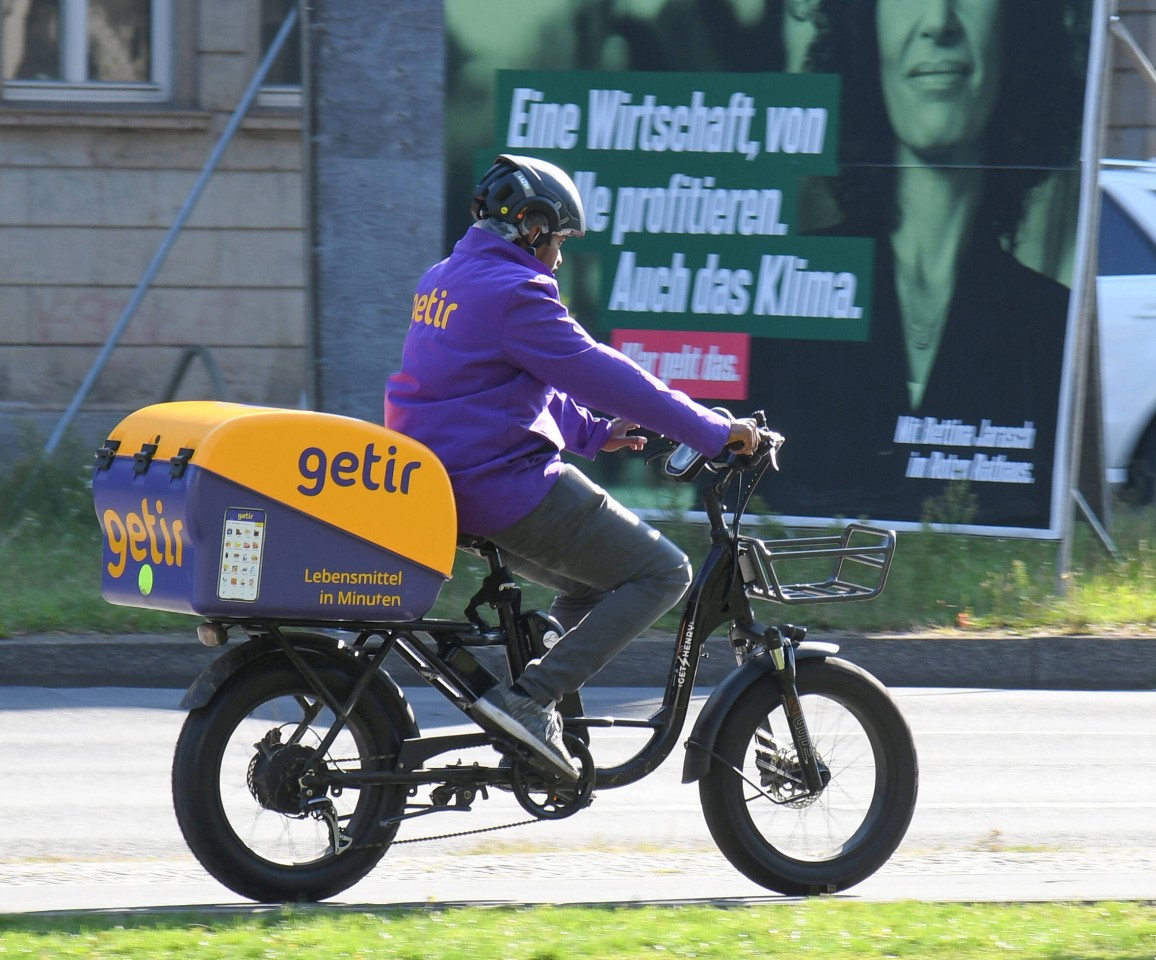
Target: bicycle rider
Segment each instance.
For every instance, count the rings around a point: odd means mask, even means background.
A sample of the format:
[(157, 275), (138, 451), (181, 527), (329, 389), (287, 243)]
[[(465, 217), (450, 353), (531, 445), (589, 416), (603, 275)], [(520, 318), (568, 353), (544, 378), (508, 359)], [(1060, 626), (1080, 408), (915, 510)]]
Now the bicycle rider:
[(565, 779), (576, 780), (581, 770), (564, 745), (556, 702), (588, 681), (630, 641), (681, 600), (690, 583), (691, 567), (685, 553), (561, 458), (564, 450), (592, 460), (600, 451), (642, 450), (646, 438), (631, 433), (640, 424), (703, 452), (716, 454), (732, 443), (744, 453), (753, 452), (759, 438), (753, 420), (729, 420), (668, 387), (618, 351), (593, 340), (562, 303), (554, 275), (562, 263), (562, 243), (586, 232), (584, 206), (572, 179), (557, 166), (533, 157), (501, 154), (476, 187), (470, 208), (475, 220), (447, 258), (430, 268), (417, 285), (400, 370), (389, 378), (386, 397), (387, 425), (427, 445), (445, 464), (456, 497), (459, 531), (488, 538), (502, 550), (512, 571), (558, 592), (549, 611), (566, 630), (559, 641), (512, 684), (499, 684), (474, 703), (472, 713), (481, 725), (513, 736)]

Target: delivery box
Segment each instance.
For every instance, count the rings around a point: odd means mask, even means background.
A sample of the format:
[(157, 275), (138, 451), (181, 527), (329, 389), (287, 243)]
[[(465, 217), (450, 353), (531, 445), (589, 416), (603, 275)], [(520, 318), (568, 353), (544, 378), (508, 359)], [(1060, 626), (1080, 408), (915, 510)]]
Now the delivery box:
[(125, 417), (98, 452), (93, 479), (94, 505), (103, 531), (102, 594), (111, 603), (222, 618), (261, 618), (351, 621), (407, 621), (425, 616), (452, 570), (456, 544), (456, 511), (447, 472), (431, 451), (402, 434), (363, 421), (321, 413), (216, 402), (157, 403)]

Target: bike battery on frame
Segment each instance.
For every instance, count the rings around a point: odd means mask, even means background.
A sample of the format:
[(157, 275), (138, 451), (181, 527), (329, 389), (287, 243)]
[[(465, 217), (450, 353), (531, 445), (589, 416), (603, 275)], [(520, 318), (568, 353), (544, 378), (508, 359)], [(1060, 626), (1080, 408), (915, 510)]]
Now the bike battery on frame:
[(161, 403), (133, 412), (114, 429), (98, 454), (93, 479), (94, 506), (103, 531), (102, 594), (111, 603), (219, 618), (403, 621), (425, 616), (452, 570), (456, 547), (456, 512), (448, 474), (430, 449), (395, 431), (356, 419), (314, 412), (205, 401)]

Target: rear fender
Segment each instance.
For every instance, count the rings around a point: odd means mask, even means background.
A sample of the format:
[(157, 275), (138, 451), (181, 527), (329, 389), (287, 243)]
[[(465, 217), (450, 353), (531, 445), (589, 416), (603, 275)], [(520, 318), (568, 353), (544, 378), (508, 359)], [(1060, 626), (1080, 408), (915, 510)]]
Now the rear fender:
[[(181, 709), (192, 710), (206, 706), (230, 677), (259, 658), (284, 659), (285, 655), (277, 641), (269, 636), (258, 636), (230, 648), (210, 664), (194, 681), (180, 701)], [(318, 634), (288, 633), (292, 646), (308, 660), (325, 660), (343, 667), (356, 677), (365, 666), (365, 651), (356, 651), (334, 638)], [(415, 716), (402, 690), (389, 675), (379, 670), (370, 685), (370, 694), (375, 695), (384, 706), (391, 707), (391, 718), (403, 738), (421, 736)]]
[[(732, 672), (717, 686), (700, 713), (687, 742), (682, 782), (689, 783), (699, 780), (708, 772), (721, 728), (733, 704), (755, 685), (767, 685), (768, 697), (778, 695), (779, 689), (770, 655), (759, 655), (748, 660)], [(825, 658), (837, 655), (839, 648), (837, 644), (804, 640), (795, 649), (795, 659)]]

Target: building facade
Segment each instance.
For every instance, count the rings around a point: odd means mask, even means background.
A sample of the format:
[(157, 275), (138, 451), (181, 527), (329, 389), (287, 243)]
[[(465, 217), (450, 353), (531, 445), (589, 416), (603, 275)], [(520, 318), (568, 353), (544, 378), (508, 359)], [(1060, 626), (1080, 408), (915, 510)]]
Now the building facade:
[[(22, 0), (3, 0), (3, 85), (0, 97), (0, 281), (0, 438), (23, 445), (49, 435), (72, 400), (194, 188), (289, 5), (283, 0)], [(291, 43), (233, 139), (88, 396), (75, 423), (86, 441), (106, 430), (120, 413), (172, 395), (266, 404), (297, 405), (304, 389), (306, 342), (300, 91), (275, 82), (299, 72), (299, 46)]]
[[(290, 0), (0, 0), (0, 250), (0, 442), (27, 448), (43, 441), (61, 421), (185, 204), (288, 10)], [(191, 397), (294, 406), (308, 402), (310, 354), (306, 283), (309, 254), (305, 218), (299, 39), (290, 38), (124, 332), (80, 408), (71, 431), (86, 442), (99, 437), (126, 411), (161, 399)], [(1156, 156), (1156, 92), (1118, 43), (1113, 43), (1105, 156), (1141, 159)], [(1119, 0), (1119, 18), (1145, 53), (1156, 54), (1156, 0)]]

